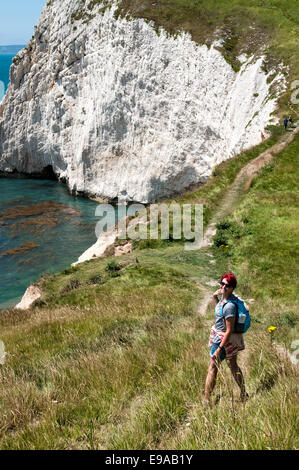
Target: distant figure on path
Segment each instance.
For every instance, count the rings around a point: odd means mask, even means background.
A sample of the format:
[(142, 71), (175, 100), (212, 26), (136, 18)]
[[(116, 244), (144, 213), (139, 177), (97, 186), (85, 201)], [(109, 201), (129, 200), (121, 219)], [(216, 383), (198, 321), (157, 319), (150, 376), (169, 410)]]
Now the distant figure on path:
[(293, 125), (292, 115), (291, 117), (290, 115), (288, 120), (291, 126)]
[[(213, 296), (216, 306), (215, 311), (215, 324), (211, 330), (209, 345), (211, 349), (210, 354), (210, 362), (205, 387), (205, 392), (203, 404), (208, 405), (211, 394), (215, 386), (218, 370), (221, 362), (225, 359), (241, 392), (240, 397), (243, 402), (249, 397), (246, 392), (244, 380), (242, 372), (237, 363), (237, 356), (238, 352), (245, 349), (242, 333), (233, 333), (234, 329), (237, 311), (236, 305), (232, 302), (227, 300), (233, 298), (233, 292), (237, 284), (235, 276), (231, 273), (227, 273), (222, 276), (220, 284), (221, 288), (214, 293)], [(217, 297), (221, 295), (220, 301)], [(223, 310), (221, 306), (225, 303)]]
[(287, 130), (287, 126), (288, 120), (286, 117), (283, 122), (285, 130)]

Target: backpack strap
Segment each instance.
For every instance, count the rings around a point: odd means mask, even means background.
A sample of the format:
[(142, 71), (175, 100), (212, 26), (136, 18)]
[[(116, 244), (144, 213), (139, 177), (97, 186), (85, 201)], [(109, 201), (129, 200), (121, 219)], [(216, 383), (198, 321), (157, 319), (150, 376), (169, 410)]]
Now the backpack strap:
[(235, 328), (238, 322), (239, 311), (238, 310), (238, 298), (235, 296), (234, 295), (232, 299), (227, 299), (221, 306), (221, 312), (222, 316), (224, 314), (223, 311), (224, 306), (227, 305), (228, 302), (232, 302), (236, 307), (236, 314), (235, 319), (236, 317), (235, 324)]
[[(238, 298), (235, 296), (234, 295), (232, 299), (227, 299), (221, 306), (221, 313), (223, 316), (223, 309), (225, 305), (227, 305), (228, 302), (231, 302), (235, 304), (238, 311), (238, 304), (237, 306)], [(222, 296), (220, 301), (222, 301), (223, 300)]]

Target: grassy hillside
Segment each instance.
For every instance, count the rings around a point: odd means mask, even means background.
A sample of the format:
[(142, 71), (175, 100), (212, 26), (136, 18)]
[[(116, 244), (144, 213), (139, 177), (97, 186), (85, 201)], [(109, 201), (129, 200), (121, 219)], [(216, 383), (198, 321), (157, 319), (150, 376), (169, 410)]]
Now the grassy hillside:
[[(292, 341), (299, 339), (297, 263), (298, 259), (298, 219), (299, 135), (259, 173), (230, 215), (219, 218), (213, 247), (185, 252), (183, 242), (168, 241), (136, 242), (134, 252), (117, 259), (108, 258), (95, 259), (52, 276), (45, 275), (39, 282), (45, 295), (27, 311), (8, 310), (0, 312), (1, 338), (8, 353), (5, 364), (0, 367), (0, 449), (299, 449), (298, 388), (298, 366), (293, 366), (288, 357)], [(265, 69), (269, 71), (283, 60), (289, 67), (288, 82), (298, 78), (298, 3), (281, 0), (156, 0), (120, 0), (117, 15), (141, 17), (154, 22), (158, 35), (160, 25), (173, 35), (184, 29), (199, 43), (211, 44), (214, 39), (222, 38), (221, 52), (236, 71), (239, 67), (238, 55), (244, 51), (248, 54), (266, 52)], [(211, 408), (204, 408), (201, 402), (209, 359), (208, 338), (213, 319), (213, 304), (209, 305), (205, 316), (198, 314), (205, 298), (217, 288), (221, 274), (229, 269), (236, 273), (239, 281), (237, 293), (251, 304), (252, 326), (245, 338), (246, 348), (239, 356), (250, 398), (245, 404), (240, 402), (237, 388), (225, 364), (218, 377)], [(209, 181), (203, 187), (177, 198), (178, 203), (203, 203), (205, 227), (211, 221), (240, 170), (249, 162), (280, 139), (283, 129), (273, 127), (270, 139), (217, 167)], [(76, 22), (104, 12), (112, 1), (82, 0), (82, 7), (70, 18), (75, 28)], [(290, 107), (290, 88), (280, 101), (280, 113), (296, 114), (296, 107)], [(273, 333), (269, 333), (269, 326), (277, 327)]]
[[(6, 363), (0, 370), (2, 386), (0, 392), (0, 449), (139, 449), (143, 448), (202, 449), (285, 449), (298, 448), (298, 371), (277, 348), (277, 343), (290, 351), (291, 341), (299, 338), (296, 267), (296, 240), (295, 227), (298, 222), (298, 163), (299, 139), (298, 134), (296, 139), (263, 170), (233, 213), (218, 225), (217, 241), (222, 237), (225, 243), (215, 245), (211, 250), (185, 251), (180, 243), (160, 244), (155, 249), (138, 247), (134, 252), (115, 261), (110, 258), (93, 260), (53, 276), (45, 276), (41, 281), (46, 296), (27, 312), (9, 310), (0, 314), (1, 336), (8, 352)], [(201, 402), (208, 361), (207, 341), (213, 318), (213, 309), (211, 304), (205, 317), (199, 316), (198, 309), (207, 290), (213, 292), (222, 272), (228, 268), (233, 270), (239, 278), (238, 294), (251, 301), (253, 324), (246, 336), (246, 350), (239, 356), (251, 399), (245, 404), (238, 402), (238, 393), (225, 364), (217, 382), (211, 409), (203, 408)], [(206, 200), (207, 221), (240, 167), (253, 157), (252, 150), (220, 165), (211, 181), (201, 189), (186, 196), (188, 201)], [(277, 326), (273, 336), (268, 331), (268, 326)]]
[[(298, 135), (289, 146), (275, 158), (273, 162), (262, 169), (258, 178), (254, 179), (250, 190), (233, 214), (218, 224), (217, 242), (222, 241), (216, 251), (222, 251), (222, 256), (226, 256), (228, 266), (235, 270), (239, 277), (242, 284), (247, 286), (244, 293), (247, 297), (253, 295), (257, 303), (254, 307), (255, 317), (260, 322), (279, 326), (279, 342), (284, 342), (286, 349), (290, 350), (291, 341), (299, 338), (298, 325), (298, 308), (296, 299), (298, 290), (298, 260), (299, 246), (297, 232), (299, 224), (299, 193), (298, 189), (299, 163), (298, 159), (299, 149)], [(221, 243), (228, 247), (224, 251)]]

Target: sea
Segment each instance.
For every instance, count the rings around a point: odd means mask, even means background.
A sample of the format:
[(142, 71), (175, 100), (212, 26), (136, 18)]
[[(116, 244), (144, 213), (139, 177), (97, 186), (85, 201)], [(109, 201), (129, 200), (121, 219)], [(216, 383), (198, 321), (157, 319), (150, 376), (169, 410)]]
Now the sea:
[[(52, 274), (70, 267), (86, 249), (96, 241), (95, 229), (98, 218), (94, 215), (98, 204), (86, 198), (70, 196), (64, 184), (49, 180), (0, 178), (0, 310), (16, 305), (21, 299), (28, 286), (46, 274)], [(9, 82), (9, 69), (15, 54), (3, 54), (0, 47), (0, 93), (1, 88), (5, 91)]]
[(12, 61), (14, 55), (8, 54), (1, 54), (1, 51), (0, 54), (0, 101), (1, 101), (7, 88), (9, 81), (9, 72)]

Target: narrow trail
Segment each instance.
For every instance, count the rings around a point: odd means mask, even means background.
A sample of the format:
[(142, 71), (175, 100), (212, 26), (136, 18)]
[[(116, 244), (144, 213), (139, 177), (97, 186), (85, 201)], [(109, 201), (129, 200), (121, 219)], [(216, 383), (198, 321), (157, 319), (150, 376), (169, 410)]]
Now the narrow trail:
[[(243, 195), (249, 190), (252, 181), (254, 177), (261, 169), (272, 161), (273, 157), (286, 148), (293, 140), (295, 136), (299, 131), (299, 127), (296, 127), (292, 133), (283, 135), (280, 141), (259, 155), (243, 167), (226, 193), (221, 205), (218, 209), (205, 231), (201, 247), (205, 247), (212, 246), (214, 237), (216, 233), (216, 227), (217, 223), (231, 213), (238, 203)], [(203, 286), (201, 286), (204, 296), (198, 311), (199, 316), (204, 317), (211, 300), (211, 292)]]
[(203, 240), (200, 247), (212, 246), (213, 242), (212, 240), (216, 233), (216, 224), (222, 219), (232, 212), (244, 194), (249, 190), (252, 181), (254, 177), (262, 168), (270, 163), (275, 155), (276, 155), (286, 148), (293, 140), (295, 136), (299, 131), (299, 127), (296, 127), (291, 134), (287, 134), (282, 137), (280, 141), (244, 166), (226, 193), (222, 203), (213, 217), (204, 234)]
[[(200, 247), (207, 247), (213, 245), (213, 237), (216, 233), (216, 223), (232, 212), (237, 205), (241, 198), (250, 188), (252, 180), (259, 170), (272, 161), (273, 157), (286, 148), (293, 140), (295, 136), (299, 131), (299, 127), (296, 127), (292, 133), (288, 135), (284, 135), (279, 142), (261, 154), (242, 168), (226, 194), (227, 194), (223, 200), (221, 205), (212, 219), (205, 232), (203, 241)], [(199, 413), (202, 419), (206, 419), (197, 403), (190, 406), (190, 411), (184, 422), (177, 428), (176, 433), (178, 441), (182, 441), (190, 432), (190, 428), (192, 421), (197, 419)], [(203, 296), (198, 309), (198, 314), (201, 319), (201, 325), (204, 327), (211, 326), (209, 320), (206, 318), (208, 309), (212, 301), (212, 291), (199, 283), (198, 287)], [(288, 360), (292, 362), (288, 351), (282, 346), (278, 344), (274, 344), (277, 352), (282, 360)], [(163, 446), (157, 448), (165, 449)]]
[[(217, 223), (231, 213), (240, 201), (242, 197), (249, 189), (254, 177), (262, 168), (270, 163), (275, 155), (279, 154), (282, 151), (292, 142), (299, 131), (299, 127), (296, 127), (291, 134), (285, 134), (277, 143), (244, 166), (228, 190), (223, 200), (221, 205), (213, 217), (205, 232), (201, 246), (202, 247), (207, 247), (213, 245), (213, 238), (216, 233), (216, 227)], [(205, 317), (209, 306), (212, 300), (211, 292), (205, 286), (200, 286), (204, 296), (198, 310), (198, 315), (201, 317)], [(291, 360), (289, 352), (282, 345), (275, 345), (278, 353), (282, 358)], [(204, 326), (206, 323), (203, 319)]]
[[(244, 167), (237, 176), (216, 214), (206, 230), (204, 239), (206, 244), (202, 246), (212, 245), (212, 238), (216, 231), (216, 223), (232, 211), (239, 201), (241, 196), (249, 189), (253, 177), (261, 168), (269, 163), (275, 155), (284, 149), (293, 139), (299, 128), (296, 128), (294, 132), (290, 135), (285, 136), (281, 141), (260, 155)], [(196, 279), (196, 285), (201, 294), (201, 300), (196, 314), (200, 317), (200, 323), (202, 328), (211, 327), (211, 319), (207, 318), (208, 309), (212, 301), (212, 288), (216, 289), (213, 285), (213, 280), (205, 284), (211, 287), (211, 289), (203, 285)], [(121, 415), (125, 417), (123, 420), (119, 417), (117, 426), (124, 425), (129, 425), (131, 421), (134, 422), (135, 416), (142, 412), (144, 405), (148, 399), (148, 391), (136, 395), (131, 401), (129, 405), (123, 407)], [(206, 419), (206, 410), (200, 406), (197, 401), (189, 404), (188, 414), (184, 420), (176, 429), (175, 434), (178, 441), (182, 441), (188, 435), (192, 421), (198, 419), (198, 413), (204, 419)], [(185, 332), (187, 328), (190, 333), (196, 335), (197, 333), (193, 316), (182, 324), (181, 327)], [(165, 442), (172, 436), (173, 430), (168, 436), (167, 431), (160, 441), (156, 444), (155, 449), (165, 449)], [(107, 436), (110, 431), (108, 426), (103, 425), (101, 429), (101, 434)], [(178, 369), (168, 371), (168, 375), (173, 375)], [(187, 348), (183, 353), (188, 358), (189, 351)], [(281, 354), (285, 354), (285, 351), (281, 349)], [(108, 445), (106, 441), (103, 448)], [(199, 384), (200, 388), (204, 384)]]

